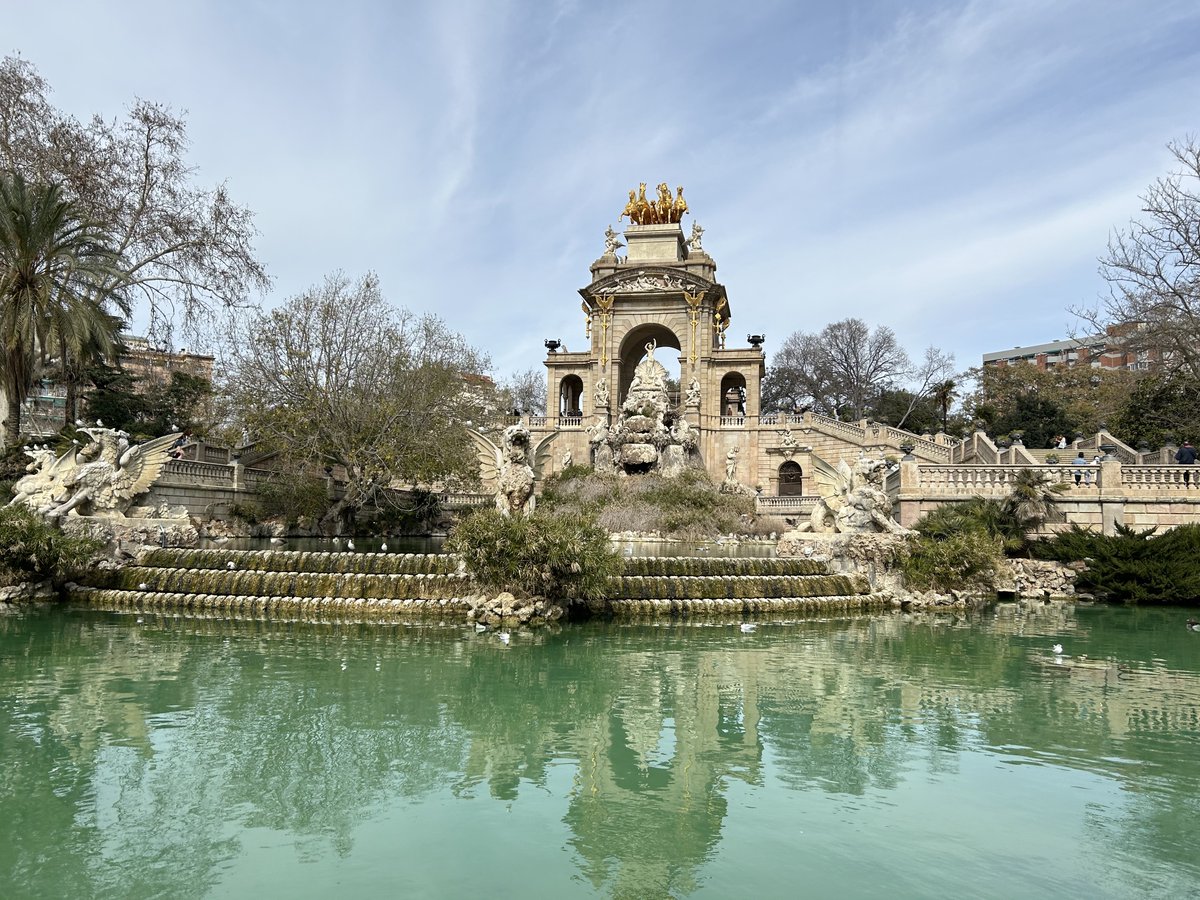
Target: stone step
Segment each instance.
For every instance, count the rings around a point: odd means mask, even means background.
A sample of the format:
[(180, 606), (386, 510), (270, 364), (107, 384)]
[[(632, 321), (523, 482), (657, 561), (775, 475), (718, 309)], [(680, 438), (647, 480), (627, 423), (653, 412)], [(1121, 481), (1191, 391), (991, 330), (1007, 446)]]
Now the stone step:
[(736, 577), (743, 576), (800, 576), (829, 574), (828, 563), (806, 558), (746, 557), (705, 557), (630, 557), (625, 560), (625, 575), (653, 577), (708, 576)]
[(741, 599), (790, 597), (797, 598), (860, 595), (870, 593), (870, 586), (865, 577), (860, 575), (822, 575), (761, 576), (686, 576), (658, 577), (624, 576), (613, 580), (610, 597), (625, 599), (675, 599), (716, 598)]
[(395, 574), (276, 571), (263, 570), (187, 569), (137, 565), (88, 580), (89, 586), (113, 590), (232, 596), (279, 596), (396, 599), (440, 599), (463, 596), (471, 591), (469, 578), (465, 573)]
[(177, 569), (227, 569), (231, 562), (236, 570), (250, 570), (284, 572), (351, 573), (372, 574), (452, 574), (459, 571), (462, 563), (456, 555), (447, 554), (330, 552), (326, 551), (244, 550), (206, 548), (202, 549), (157, 549), (144, 554), (138, 561), (141, 566)]
[(109, 590), (78, 586), (72, 592), (72, 598), (96, 609), (137, 612), (205, 614), (226, 616), (315, 619), (335, 619), (349, 621), (377, 620), (401, 622), (443, 616), (449, 621), (464, 622), (469, 605), (462, 598), (424, 599), (387, 599), (360, 597), (249, 596), (147, 591)]
[(795, 615), (831, 615), (884, 610), (895, 605), (890, 596), (876, 593), (839, 596), (807, 597), (784, 597), (749, 599), (714, 598), (666, 599), (627, 599), (613, 600), (608, 603), (608, 609), (616, 619), (655, 619), (676, 617), (697, 618), (710, 617), (727, 620), (732, 618), (747, 619), (784, 614)]

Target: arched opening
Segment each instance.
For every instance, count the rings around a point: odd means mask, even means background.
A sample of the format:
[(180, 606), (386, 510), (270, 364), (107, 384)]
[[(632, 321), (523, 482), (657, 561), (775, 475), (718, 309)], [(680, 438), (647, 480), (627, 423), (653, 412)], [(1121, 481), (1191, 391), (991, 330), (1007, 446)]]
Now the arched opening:
[(666, 368), (669, 381), (669, 392), (672, 405), (678, 405), (678, 396), (681, 367), (680, 357), (681, 345), (676, 335), (666, 326), (656, 323), (647, 323), (631, 329), (622, 340), (619, 350), (620, 368), (618, 402), (624, 402), (636, 367), (646, 356), (645, 345), (651, 341), (656, 343), (654, 359)]
[(564, 377), (560, 383), (559, 415), (565, 417), (582, 417), (582, 405), (583, 383), (581, 378), (576, 375), (569, 375)]
[(725, 375), (721, 383), (721, 417), (744, 417), (746, 413), (746, 382), (744, 376), (737, 372), (732, 372)]
[(786, 461), (778, 469), (778, 496), (799, 496), (803, 495), (802, 474), (802, 467), (794, 461)]

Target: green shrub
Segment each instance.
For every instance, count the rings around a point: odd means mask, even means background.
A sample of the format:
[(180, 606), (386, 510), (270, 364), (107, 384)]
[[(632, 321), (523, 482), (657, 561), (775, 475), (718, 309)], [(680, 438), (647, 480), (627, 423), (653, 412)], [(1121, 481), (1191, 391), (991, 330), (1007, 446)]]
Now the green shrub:
[(442, 511), (440, 495), (423, 489), (413, 489), (408, 491), (385, 491), (376, 501), (376, 516), (373, 524), (375, 532), (386, 533), (419, 534), (428, 532), (441, 515)]
[(468, 572), (479, 588), (492, 591), (506, 590), (525, 597), (539, 596), (551, 599), (597, 599), (604, 596), (610, 578), (621, 571), (622, 561), (612, 547), (606, 531), (586, 517), (557, 515), (541, 510), (522, 517), (505, 517), (496, 510), (490, 508), (477, 510), (462, 520), (452, 532), (447, 543), (448, 550), (461, 556)]
[(1088, 592), (1105, 601), (1169, 605), (1200, 605), (1200, 524), (1186, 524), (1158, 535), (1153, 528), (1141, 531), (1118, 524), (1115, 535), (1107, 536), (1077, 527), (1034, 545), (1034, 553), (1039, 557), (1067, 562), (1085, 561), (1088, 567), (1076, 577), (1076, 591)]
[(996, 573), (1004, 558), (1002, 539), (981, 530), (967, 530), (939, 537), (920, 534), (908, 542), (902, 565), (906, 585), (913, 590), (957, 590), (994, 591)]
[(325, 479), (307, 474), (273, 477), (257, 486), (258, 509), (253, 513), (268, 518), (283, 518), (290, 524), (305, 520), (317, 521), (330, 507)]
[(67, 535), (36, 513), (22, 505), (0, 508), (0, 585), (5, 586), (48, 579), (65, 580), (78, 574), (102, 548), (102, 542), (94, 539)]
[(623, 478), (586, 471), (576, 474), (571, 467), (546, 481), (541, 501), (542, 508), (566, 514), (594, 516), (601, 526), (611, 532), (634, 531), (648, 532), (655, 531), (685, 539), (702, 539), (732, 532), (743, 533), (752, 527), (745, 523), (756, 514), (753, 497), (735, 494), (723, 494), (703, 470), (687, 470), (676, 478), (666, 479), (656, 475), (631, 476)]

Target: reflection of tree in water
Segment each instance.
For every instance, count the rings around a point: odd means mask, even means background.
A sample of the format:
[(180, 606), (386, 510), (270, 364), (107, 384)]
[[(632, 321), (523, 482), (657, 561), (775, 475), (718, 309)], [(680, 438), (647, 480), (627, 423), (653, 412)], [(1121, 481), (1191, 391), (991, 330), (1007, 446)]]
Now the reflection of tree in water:
[[(585, 626), (500, 642), (459, 629), (296, 625), (153, 619), (140, 629), (124, 618), (48, 616), (36, 623), (0, 619), (0, 750), (8, 766), (0, 785), (0, 807), (17, 817), (0, 847), (0, 875), (62, 895), (154, 893), (171, 884), (173, 895), (201, 895), (217, 883), (223, 863), (245, 852), (225, 823), (275, 830), (295, 841), (299, 856), (352, 853), (354, 830), (399, 797), (418, 799), (446, 789), (470, 798), (483, 783), (492, 798), (518, 803), (527, 784), (545, 790), (552, 764), (578, 767), (563, 813), (583, 875), (606, 894), (641, 896), (691, 891), (720, 844), (730, 780), (852, 795), (894, 789), (912, 771), (950, 771), (971, 741), (1017, 757), (1059, 749), (1055, 762), (1111, 776), (1132, 796), (1120, 836), (1097, 822), (1096, 839), (1120, 856), (1127, 841), (1178, 867), (1200, 841), (1200, 764), (1180, 746), (1196, 738), (1200, 687), (1188, 655), (1200, 642), (1181, 628), (1169, 640), (1154, 617), (1119, 623), (1120, 611), (1014, 614), (1007, 608), (981, 625), (961, 617), (882, 617), (765, 627), (748, 637), (731, 628)], [(1092, 655), (1142, 661), (1128, 675), (1038, 668), (1036, 650), (1072, 633), (1087, 634)], [(1172, 772), (1170, 789), (1155, 782), (1155, 771)]]

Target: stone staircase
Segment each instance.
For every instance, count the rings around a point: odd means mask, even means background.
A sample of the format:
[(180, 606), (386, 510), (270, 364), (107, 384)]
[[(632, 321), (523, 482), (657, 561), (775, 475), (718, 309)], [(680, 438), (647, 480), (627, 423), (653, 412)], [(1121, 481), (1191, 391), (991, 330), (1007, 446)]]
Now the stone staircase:
[[(409, 621), (417, 619), (465, 621), (472, 587), (456, 556), (448, 554), (409, 554), (163, 549), (144, 553), (135, 564), (118, 570), (94, 572), (84, 583), (73, 588), (73, 599), (97, 608), (128, 611), (201, 613), (235, 617)], [(746, 617), (763, 614), (848, 612), (884, 608), (886, 599), (872, 593), (864, 575), (832, 574), (825, 563), (808, 559), (681, 557), (633, 557), (625, 560), (625, 573), (613, 579), (608, 598), (586, 605), (591, 613), (625, 618), (687, 616)]]

